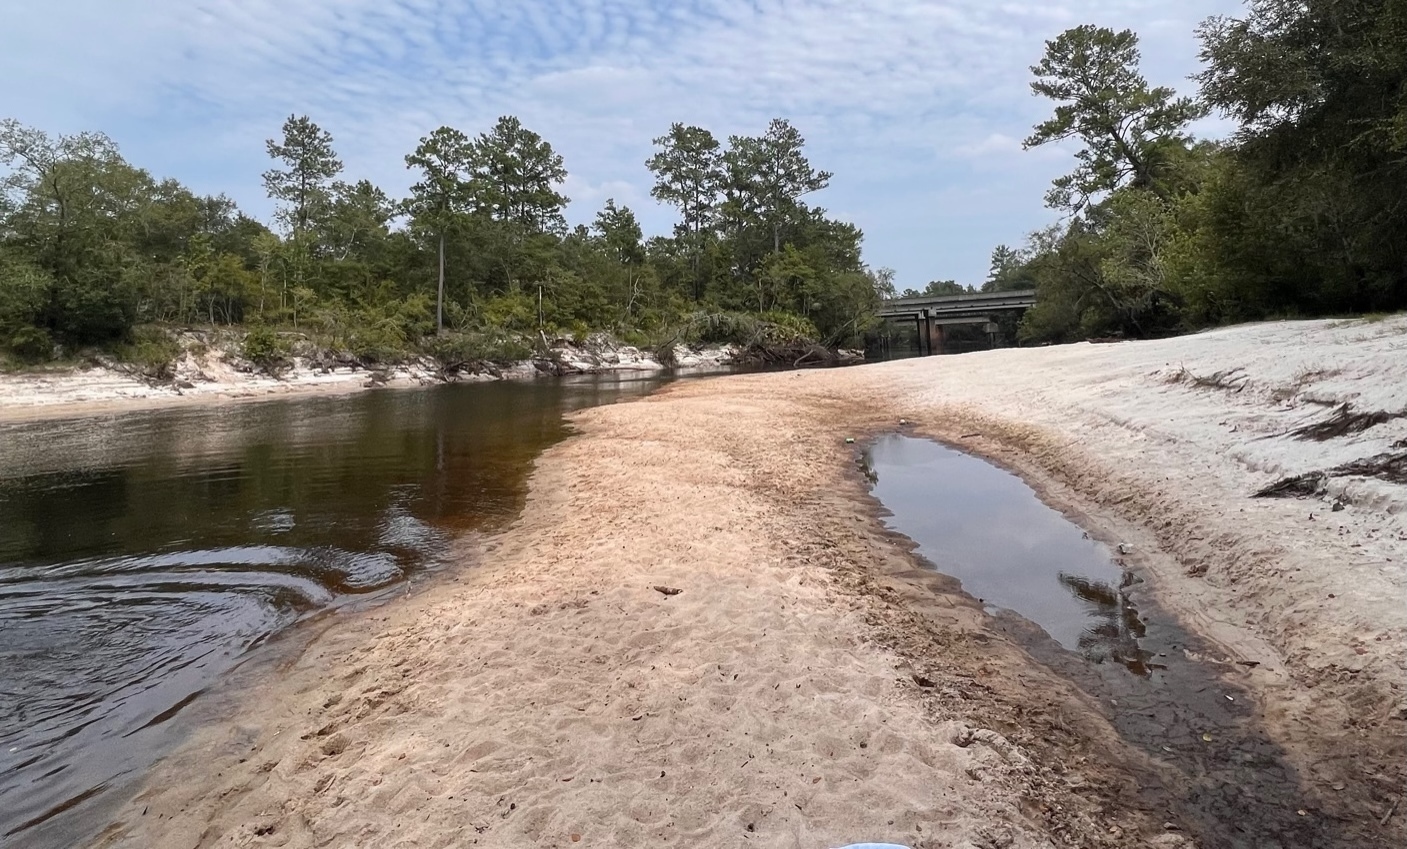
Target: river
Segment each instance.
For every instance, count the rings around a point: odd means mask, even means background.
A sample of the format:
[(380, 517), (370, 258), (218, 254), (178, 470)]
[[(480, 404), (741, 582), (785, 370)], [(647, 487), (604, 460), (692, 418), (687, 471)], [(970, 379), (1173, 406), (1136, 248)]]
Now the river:
[(331, 608), (393, 595), (399, 585), (443, 567), (456, 535), (500, 528), (520, 510), (535, 456), (568, 433), (565, 412), (650, 392), (666, 378), (604, 376), (401, 390), (176, 409), (0, 426), (0, 845), (68, 846), (100, 827), (103, 814), (173, 742), (169, 720), (253, 649), (301, 620)]

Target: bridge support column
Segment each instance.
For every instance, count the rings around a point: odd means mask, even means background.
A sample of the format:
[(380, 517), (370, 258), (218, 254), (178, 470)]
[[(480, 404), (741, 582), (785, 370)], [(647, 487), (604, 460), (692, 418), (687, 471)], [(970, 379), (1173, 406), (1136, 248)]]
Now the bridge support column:
[(943, 353), (945, 337), (944, 328), (931, 313), (928, 309), (923, 309), (917, 321), (920, 354), (934, 355)]

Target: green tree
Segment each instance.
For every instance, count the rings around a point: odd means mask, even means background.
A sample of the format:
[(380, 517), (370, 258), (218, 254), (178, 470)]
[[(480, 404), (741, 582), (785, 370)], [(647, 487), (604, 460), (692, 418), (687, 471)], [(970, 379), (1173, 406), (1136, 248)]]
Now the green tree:
[(764, 135), (757, 137), (730, 137), (729, 149), (723, 157), (732, 214), (743, 221), (754, 220), (770, 230), (772, 254), (782, 251), (782, 234), (784, 227), (798, 219), (800, 197), (827, 188), (832, 173), (814, 169), (803, 152), (805, 142), (797, 129), (784, 119), (773, 119)]
[(52, 283), (45, 271), (0, 247), (0, 349), (7, 349), (27, 360), (40, 360), (48, 356), (53, 344), (50, 334), (42, 325), (42, 317)]
[(405, 204), (414, 225), (434, 233), (438, 246), (438, 275), (436, 309), (436, 330), (443, 333), (446, 250), (447, 236), (457, 217), (468, 210), (471, 197), (469, 186), (470, 170), (473, 164), (472, 143), (463, 132), (447, 126), (442, 126), (421, 140), (415, 151), (405, 157), (407, 169), (419, 169), (421, 177), (411, 188), (411, 196)]
[(1274, 309), (1313, 312), (1402, 308), (1407, 305), (1407, 81), (1407, 7), (1399, 0), (1251, 0), (1243, 18), (1212, 17), (1199, 28), (1205, 70), (1198, 76), (1206, 101), (1241, 123), (1231, 155), (1236, 167), (1215, 185), (1212, 243), (1230, 278), (1258, 280)]
[(46, 331), (67, 341), (81, 344), (115, 339), (127, 333), (138, 313), (138, 283), (151, 275), (153, 264), (164, 259), (158, 241), (148, 241), (159, 218), (152, 213), (162, 205), (161, 186), (145, 172), (126, 163), (108, 137), (91, 133), (55, 137), (7, 119), (0, 123), (0, 163), (8, 167), (1, 184), (9, 212), (2, 231), (9, 245), (47, 273), (50, 284), (40, 322)]
[(1031, 69), (1036, 78), (1031, 90), (1058, 103), (1053, 117), (1038, 125), (1024, 143), (1025, 149), (1072, 138), (1085, 144), (1076, 154), (1079, 165), (1073, 173), (1056, 179), (1046, 199), (1050, 207), (1080, 211), (1095, 197), (1126, 185), (1166, 194), (1160, 182), (1168, 160), (1188, 145), (1187, 124), (1205, 114), (1205, 108), (1192, 99), (1176, 97), (1174, 90), (1164, 87), (1151, 88), (1139, 70), (1138, 38), (1134, 33), (1087, 25), (1070, 29), (1046, 44), (1046, 55)]
[(608, 199), (604, 207), (597, 215), (592, 228), (599, 238), (606, 252), (618, 265), (625, 284), (624, 313), (627, 318), (632, 316), (642, 295), (643, 266), (646, 259), (642, 229), (633, 211), (628, 207), (617, 207), (613, 199)]
[[(861, 260), (861, 231), (802, 201), (831, 178), (805, 161), (803, 139), (782, 119), (731, 151), (734, 180), (725, 187), (737, 204), (725, 219), (720, 146), (709, 131), (676, 125), (652, 160), (658, 197), (680, 207), (683, 220), (673, 236), (645, 240), (636, 213), (609, 200), (590, 225), (567, 231), (563, 215), (565, 167), (549, 144), (510, 117), (475, 139), (447, 127), (430, 134), (405, 161), (417, 178), (407, 201), (394, 204), (368, 180), (343, 180), (330, 136), (306, 117), (293, 116), (267, 150), (278, 162), (264, 175), (282, 236), (244, 214), (226, 195), (197, 196), (173, 179), (158, 180), (125, 162), (109, 139), (96, 134), (52, 137), (9, 120), (0, 126), (0, 346), (11, 356), (45, 356), (59, 345), (98, 343), (159, 360), (155, 331), (134, 326), (146, 322), (290, 323), (316, 340), (371, 363), (394, 359), (450, 326), (468, 335), (503, 328), (584, 334), (596, 328), (647, 334), (674, 326), (685, 313), (716, 316), (733, 311), (767, 312), (765, 320), (730, 315), (719, 326), (764, 328), (749, 338), (797, 342), (799, 335), (850, 339), (866, 326), (882, 293), (892, 293), (892, 273), (870, 274)], [(466, 337), (433, 342), (436, 351), (478, 350)]]
[(340, 262), (355, 258), (368, 259), (375, 249), (389, 234), (389, 224), (395, 215), (395, 206), (385, 192), (367, 180), (361, 180), (353, 184), (337, 181), (332, 187), (330, 205), (327, 218), (323, 225), (322, 240), (334, 260)]
[(964, 286), (953, 280), (935, 280), (928, 283), (923, 292), (924, 295), (933, 296), (941, 296), (970, 294), (975, 291), (969, 286)]
[(531, 234), (560, 233), (566, 229), (562, 211), (569, 200), (555, 189), (568, 177), (562, 158), (539, 134), (525, 128), (516, 117), (507, 116), (499, 119), (492, 131), (480, 135), (472, 146), (470, 155), (472, 178), (470, 184), (475, 205), (495, 220), (515, 224)]
[(1025, 272), (1026, 260), (1021, 251), (1003, 244), (997, 246), (992, 253), (988, 275), (981, 288), (981, 292), (996, 292), (1029, 289), (1035, 284)]
[(331, 135), (305, 116), (290, 116), (282, 127), (283, 141), (271, 139), (266, 142), (268, 155), (283, 164), (283, 168), (270, 169), (263, 174), (263, 182), (269, 197), (284, 204), (277, 216), (297, 236), (304, 234), (313, 224), (322, 220), (331, 205), (333, 180), (343, 171), (343, 164), (334, 153)]
[(40, 130), (23, 126), (14, 119), (0, 120), (0, 163), (9, 169), (0, 185), (12, 211), (8, 227), (13, 237), (27, 243), (45, 265), (62, 273), (75, 257), (68, 249), (69, 240), (80, 236), (84, 213), (92, 211), (92, 190), (98, 174), (120, 160), (116, 145), (106, 136), (99, 133), (83, 133), (53, 137)]
[(964, 286), (953, 280), (935, 280), (928, 283), (922, 291), (911, 288), (906, 288), (901, 295), (906, 298), (923, 297), (936, 297), (967, 294), (976, 292), (971, 286)]
[(721, 145), (710, 131), (700, 127), (674, 123), (666, 135), (655, 138), (652, 143), (659, 149), (645, 164), (656, 177), (651, 196), (679, 209), (681, 218), (680, 231), (685, 238), (693, 276), (692, 287), (694, 300), (701, 300), (703, 292), (703, 281), (700, 272), (705, 232), (712, 227), (717, 213), (718, 199), (723, 183), (722, 156)]

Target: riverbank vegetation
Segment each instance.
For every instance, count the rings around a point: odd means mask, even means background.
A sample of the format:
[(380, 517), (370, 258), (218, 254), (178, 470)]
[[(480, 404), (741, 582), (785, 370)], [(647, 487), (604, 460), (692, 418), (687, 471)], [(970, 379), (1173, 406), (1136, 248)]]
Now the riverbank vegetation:
[[(1397, 0), (1251, 0), (1243, 17), (1210, 18), (1199, 27), (1202, 64), (1197, 98), (1179, 97), (1171, 88), (1151, 87), (1140, 71), (1137, 35), (1084, 25), (1053, 39), (1034, 70), (1033, 92), (1054, 102), (1055, 113), (1024, 142), (1027, 148), (1068, 141), (1079, 145), (1075, 171), (1055, 181), (1045, 202), (1064, 216), (1059, 223), (1032, 235), (1022, 248), (997, 247), (984, 291), (1037, 288), (1040, 300), (1023, 321), (1020, 338), (1031, 343), (1096, 337), (1164, 335), (1212, 325), (1276, 317), (1348, 314), (1407, 309), (1407, 48), (1407, 6)], [(1210, 114), (1232, 119), (1237, 128), (1225, 142), (1195, 138), (1191, 126)]]
[(607, 201), (590, 225), (566, 226), (565, 164), (549, 143), (510, 116), (474, 138), (451, 126), (434, 130), (404, 160), (415, 181), (405, 199), (347, 175), (329, 134), (306, 116), (291, 116), (267, 147), (273, 164), (262, 180), (278, 209), (270, 226), (249, 216), (224, 195), (198, 196), (174, 179), (160, 179), (124, 160), (113, 140), (97, 132), (55, 136), (8, 119), (0, 123), (0, 281), (0, 354), (18, 362), (42, 362), (93, 347), (145, 361), (170, 350), (161, 329), (195, 325), (248, 327), (247, 359), (270, 360), (280, 356), (280, 330), (369, 363), (426, 355), (453, 361), (518, 359), (550, 338), (604, 331), (638, 346), (700, 341), (835, 346), (857, 340), (870, 325), (889, 276), (869, 271), (861, 260), (861, 232), (804, 200), (827, 186), (831, 175), (810, 166), (799, 131), (785, 120), (774, 120), (762, 135), (719, 140), (704, 128), (676, 124), (655, 141), (653, 195), (680, 210), (674, 235), (646, 239), (632, 209)]

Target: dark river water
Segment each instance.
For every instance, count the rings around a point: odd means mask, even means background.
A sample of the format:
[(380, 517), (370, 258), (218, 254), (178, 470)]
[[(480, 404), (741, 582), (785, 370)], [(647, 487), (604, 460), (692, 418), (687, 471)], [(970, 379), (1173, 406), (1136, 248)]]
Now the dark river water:
[(662, 378), (594, 377), (386, 391), (127, 414), (102, 418), (0, 425), (0, 846), (66, 846), (85, 835), (102, 809), (170, 744), (167, 721), (252, 648), (303, 618), (332, 607), (392, 593), (391, 587), (441, 566), (457, 533), (498, 528), (514, 517), (525, 498), (527, 477), (540, 450), (567, 435), (564, 412), (653, 391)]

